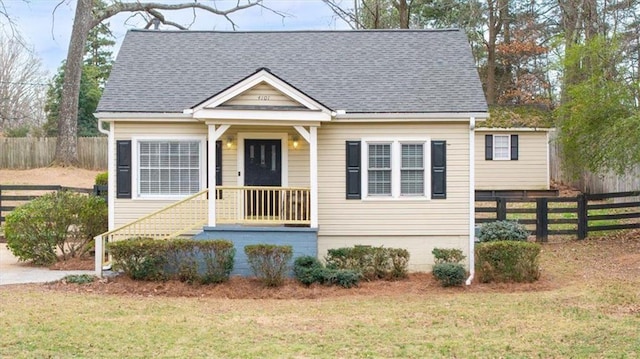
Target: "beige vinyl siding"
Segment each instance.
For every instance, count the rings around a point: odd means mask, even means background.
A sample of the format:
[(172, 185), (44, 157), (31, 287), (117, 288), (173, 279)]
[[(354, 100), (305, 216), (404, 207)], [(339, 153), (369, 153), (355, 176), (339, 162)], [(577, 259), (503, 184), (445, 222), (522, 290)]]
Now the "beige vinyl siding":
[(418, 271), (430, 272), (434, 263), (432, 252), (435, 247), (442, 248), (457, 248), (461, 249), (466, 257), (469, 258), (469, 236), (411, 236), (396, 235), (392, 237), (388, 236), (325, 236), (319, 235), (318, 242), (318, 257), (323, 258), (327, 255), (328, 249), (332, 249), (360, 245), (381, 246), (395, 248), (402, 248), (408, 250), (410, 254), (409, 270), (413, 272)]
[(222, 104), (222, 106), (287, 106), (303, 107), (300, 104), (271, 86), (265, 83), (261, 83)]
[[(116, 141), (121, 140), (130, 140), (134, 137), (147, 136), (168, 136), (173, 137), (191, 135), (207, 135), (207, 126), (200, 123), (177, 123), (155, 122), (117, 122), (115, 126), (114, 136)], [(115, 198), (114, 211), (115, 216), (114, 221), (115, 228), (121, 226), (169, 205), (177, 201), (172, 199), (121, 199)], [(115, 152), (112, 157), (115, 162), (116, 159)], [(114, 188), (111, 193), (116, 193)], [(117, 151), (116, 145), (113, 151)], [(132, 167), (132, 171), (137, 170)]]
[[(345, 238), (349, 236), (373, 236), (379, 238), (387, 237), (386, 246), (395, 246), (395, 239), (400, 237), (417, 236), (428, 238), (435, 236), (467, 236), (469, 232), (469, 136), (468, 123), (328, 123), (319, 128), (318, 137), (319, 237), (330, 243), (332, 237)], [(418, 199), (400, 199), (378, 200), (369, 199), (349, 200), (345, 199), (345, 140), (360, 140), (364, 138), (380, 138), (399, 139), (418, 136), (426, 139), (447, 141), (447, 199), (430, 200)], [(427, 191), (431, 183), (426, 183)]]
[[(481, 190), (526, 190), (549, 189), (548, 156), (548, 131), (503, 131), (477, 130), (475, 134), (475, 188)], [(518, 135), (518, 160), (485, 160), (485, 138), (486, 134), (497, 135)]]

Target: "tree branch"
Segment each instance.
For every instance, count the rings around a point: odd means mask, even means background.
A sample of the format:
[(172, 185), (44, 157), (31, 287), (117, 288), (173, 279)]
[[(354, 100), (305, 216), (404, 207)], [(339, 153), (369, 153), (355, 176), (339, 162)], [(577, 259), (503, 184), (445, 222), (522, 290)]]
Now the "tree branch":
[[(171, 11), (187, 9), (200, 9), (207, 12), (218, 15), (223, 16), (229, 20), (228, 15), (238, 11), (252, 7), (260, 4), (263, 0), (247, 0), (246, 4), (240, 4), (239, 1), (235, 7), (225, 10), (220, 10), (214, 7), (197, 2), (189, 2), (174, 4), (165, 4), (154, 2), (121, 2), (119, 1), (94, 14), (93, 22), (94, 26), (103, 21), (121, 12), (134, 12), (141, 11), (149, 13), (152, 10), (166, 10)], [(231, 22), (234, 27), (235, 29), (235, 24)]]
[(154, 9), (150, 9), (146, 12), (148, 13), (154, 18), (159, 20), (163, 24), (175, 27), (181, 30), (187, 30), (188, 28), (172, 21), (167, 20), (162, 13)]
[(323, 0), (323, 2), (329, 6), (336, 16), (337, 16), (342, 20), (346, 22), (353, 30), (357, 28), (356, 24), (360, 25), (358, 19), (356, 19), (354, 14), (344, 10), (336, 3), (332, 0)]

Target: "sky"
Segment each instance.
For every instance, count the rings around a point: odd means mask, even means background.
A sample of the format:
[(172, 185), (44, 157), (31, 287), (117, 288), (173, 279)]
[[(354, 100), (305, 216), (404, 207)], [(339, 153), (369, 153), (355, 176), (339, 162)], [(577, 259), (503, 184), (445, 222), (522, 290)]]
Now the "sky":
[[(42, 61), (44, 69), (51, 75), (55, 74), (60, 64), (66, 57), (75, 9), (75, 0), (0, 0), (15, 23), (19, 33)], [(264, 0), (264, 4), (277, 11), (286, 14), (284, 18), (269, 11), (258, 7), (249, 8), (230, 15), (240, 31), (280, 30), (321, 30), (348, 29), (347, 25), (335, 17), (331, 10), (320, 0)], [(145, 23), (140, 17), (132, 17), (129, 13), (116, 15), (108, 21), (113, 34), (117, 43), (113, 50), (115, 55), (128, 29), (144, 27)], [(196, 30), (209, 30), (232, 31), (230, 23), (222, 17), (198, 11), (194, 23), (190, 28)], [(191, 10), (163, 12), (168, 19), (186, 26), (192, 22), (193, 14)], [(216, 0), (215, 3), (220, 10), (232, 7), (236, 4), (237, 0)], [(179, 3), (185, 0), (158, 0), (164, 3)], [(4, 30), (7, 31), (6, 21), (0, 18), (0, 24), (4, 24)], [(212, 3), (212, 1), (199, 0), (203, 3)], [(345, 5), (353, 2), (349, 0), (344, 0)]]

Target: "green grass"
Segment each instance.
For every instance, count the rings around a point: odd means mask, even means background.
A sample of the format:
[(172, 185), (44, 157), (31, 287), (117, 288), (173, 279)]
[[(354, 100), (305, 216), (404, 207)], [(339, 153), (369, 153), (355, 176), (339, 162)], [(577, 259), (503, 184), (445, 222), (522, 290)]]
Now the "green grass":
[(116, 357), (313, 358), (433, 358), (500, 357), (507, 358), (556, 357), (632, 358), (640, 355), (640, 336), (636, 335), (640, 324), (640, 267), (637, 262), (630, 262), (626, 253), (640, 253), (640, 242), (636, 238), (624, 247), (609, 242), (591, 241), (545, 244), (541, 258), (542, 282), (536, 285), (496, 286), (474, 285), (470, 288), (443, 289), (425, 286), (407, 293), (368, 294), (353, 295), (345, 288), (344, 296), (316, 299), (282, 299), (238, 300), (207, 298), (174, 298), (150, 296), (120, 296), (54, 291), (42, 286), (0, 287), (0, 358), (64, 357), (97, 358)]
[[(53, 293), (20, 289), (21, 302), (3, 306), (0, 353), (2, 357), (265, 357), (471, 357), (624, 357), (632, 353), (640, 353), (640, 338), (634, 334), (640, 325), (639, 316), (609, 313), (612, 306), (605, 291), (597, 290), (581, 293), (565, 290), (535, 293), (460, 293), (445, 295), (414, 295), (403, 298), (364, 298), (346, 301), (342, 300), (219, 300), (172, 298), (101, 297), (92, 295)], [(9, 292), (3, 291), (0, 299), (7, 304)]]

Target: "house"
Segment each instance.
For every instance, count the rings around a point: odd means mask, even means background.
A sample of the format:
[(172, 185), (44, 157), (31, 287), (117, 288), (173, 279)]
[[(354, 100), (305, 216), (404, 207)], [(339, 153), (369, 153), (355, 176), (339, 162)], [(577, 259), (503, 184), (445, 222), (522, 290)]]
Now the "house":
[(549, 108), (539, 105), (520, 105), (516, 106), (492, 106), (489, 119), (476, 128), (475, 151), (476, 151), (475, 178), (476, 189), (479, 193), (488, 192), (501, 192), (506, 195), (526, 191), (533, 193), (544, 193), (550, 196), (550, 154), (549, 149), (550, 135), (553, 130), (553, 121), (552, 112)]
[(475, 148), (475, 180), (476, 190), (512, 191), (529, 190), (550, 190), (549, 145), (550, 128), (511, 127), (507, 128), (485, 127), (480, 127), (476, 129)]
[[(473, 269), (474, 187), (474, 126), (488, 117), (487, 107), (466, 35), (458, 30), (236, 32), (131, 30), (125, 37), (97, 110), (99, 122), (108, 124), (109, 172), (118, 174), (109, 178), (109, 230), (96, 240), (96, 271), (100, 274), (109, 257), (104, 255), (104, 243), (136, 236), (170, 237), (195, 229), (197, 238), (224, 238), (234, 241), (240, 258), (247, 243), (292, 244), (295, 256), (306, 254), (322, 258), (328, 249), (362, 244), (409, 249), (411, 271), (431, 270), (433, 247), (463, 249)], [(239, 257), (236, 274), (248, 270)]]

